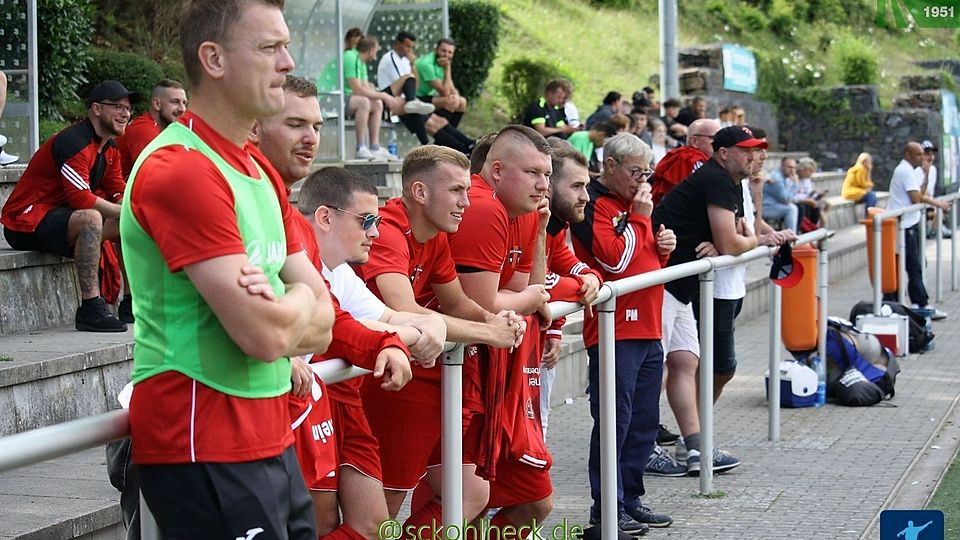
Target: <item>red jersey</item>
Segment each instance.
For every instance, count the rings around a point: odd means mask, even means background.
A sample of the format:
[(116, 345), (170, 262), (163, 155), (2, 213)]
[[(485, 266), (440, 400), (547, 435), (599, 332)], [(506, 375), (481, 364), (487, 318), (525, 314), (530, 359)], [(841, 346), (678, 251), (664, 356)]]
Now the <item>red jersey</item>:
[[(392, 273), (408, 276), (418, 305), (440, 311), (431, 285), (449, 283), (457, 277), (446, 233), (441, 232), (426, 242), (421, 244), (414, 237), (405, 205), (400, 198), (393, 198), (380, 209), (382, 221), (378, 228), (380, 234), (371, 248), (368, 261), (358, 267), (358, 272), (372, 292), (382, 299), (382, 295), (377, 287), (375, 278), (380, 275)], [(414, 379), (440, 382), (440, 370), (438, 366), (427, 369), (417, 364), (412, 365)]]
[(160, 134), (161, 130), (148, 110), (128, 124), (123, 135), (116, 140), (120, 156), (122, 175), (124, 179), (128, 178), (133, 166), (143, 149), (155, 138)]
[[(550, 301), (562, 301), (577, 302), (582, 295), (578, 292), (583, 284), (582, 275), (591, 274), (595, 276), (602, 282), (602, 276), (597, 272), (581, 261), (572, 253), (566, 242), (567, 223), (552, 216), (547, 226), (547, 231), (545, 248), (547, 273), (545, 277), (545, 286), (550, 296)], [(565, 317), (553, 319), (552, 323), (545, 336), (557, 338), (562, 337), (562, 327), (565, 322)]]
[(31, 160), (3, 208), (0, 221), (7, 229), (30, 234), (52, 208), (67, 207), (77, 210), (92, 208), (99, 196), (111, 202), (118, 203), (122, 200), (125, 185), (120, 167), (120, 158), (116, 143), (112, 138), (103, 143), (88, 118), (59, 132), (41, 146)]
[[(246, 462), (277, 456), (293, 442), (289, 419), (287, 395), (260, 399), (247, 399), (223, 394), (174, 370), (148, 378), (135, 386), (130, 409), (131, 431), (135, 434), (134, 461), (140, 464), (203, 462)], [(219, 169), (202, 154), (171, 144), (152, 153), (140, 167), (131, 195), (131, 209), (140, 225), (155, 242), (171, 272), (179, 272), (186, 266), (221, 256), (246, 253), (237, 224), (232, 191)], [(283, 183), (267, 159), (250, 143), (238, 146), (222, 136), (195, 114), (187, 112), (180, 119), (231, 166), (249, 177), (260, 178), (257, 163), (276, 190), (286, 231), (288, 256), (303, 249), (292, 220), (295, 213), (286, 198)]]
[(698, 149), (688, 146), (683, 146), (669, 151), (657, 164), (654, 174), (650, 181), (652, 188), (653, 203), (656, 207), (665, 195), (674, 187), (708, 161), (709, 157)]
[[(604, 281), (620, 279), (659, 269), (665, 265), (669, 257), (658, 255), (651, 218), (630, 211), (632, 205), (594, 178), (587, 187), (590, 198), (586, 208), (586, 218), (583, 222), (571, 225), (575, 254), (583, 261), (587, 261), (593, 269), (599, 272)], [(618, 297), (615, 317), (616, 340), (659, 340), (662, 336), (661, 320), (663, 284)], [(589, 347), (598, 343), (598, 325), (595, 307), (594, 316), (584, 318), (583, 332), (585, 345)]]

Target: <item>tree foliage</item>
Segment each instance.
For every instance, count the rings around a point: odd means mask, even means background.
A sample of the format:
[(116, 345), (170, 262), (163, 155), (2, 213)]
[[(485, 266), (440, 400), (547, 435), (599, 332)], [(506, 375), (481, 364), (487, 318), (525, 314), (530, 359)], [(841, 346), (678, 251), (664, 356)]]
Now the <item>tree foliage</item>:
[(37, 5), (38, 15), (38, 42), (39, 104), (41, 116), (56, 118), (61, 118), (60, 111), (69, 101), (78, 99), (77, 90), (86, 82), (85, 75), (90, 56), (87, 49), (91, 39), (94, 15), (94, 10), (90, 0), (40, 0)]
[(457, 44), (457, 51), (453, 65), (453, 77), (461, 93), (470, 100), (480, 95), (497, 52), (500, 27), (500, 9), (494, 5), (481, 0), (464, 0), (451, 3), (449, 9), (451, 35)]

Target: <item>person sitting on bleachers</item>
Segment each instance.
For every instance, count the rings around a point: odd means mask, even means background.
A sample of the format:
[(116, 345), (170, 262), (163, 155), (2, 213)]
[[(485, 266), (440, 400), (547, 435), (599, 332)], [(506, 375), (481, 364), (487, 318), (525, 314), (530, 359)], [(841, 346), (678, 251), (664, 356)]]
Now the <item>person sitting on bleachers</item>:
[(688, 107), (681, 109), (677, 116), (677, 122), (684, 125), (689, 126), (695, 119), (706, 118), (707, 105), (705, 99), (701, 96), (697, 96), (693, 98)]
[(116, 81), (104, 81), (92, 89), (87, 99), (87, 114), (84, 120), (59, 132), (42, 145), (33, 157), (2, 210), (2, 221), (5, 239), (15, 249), (51, 253), (75, 259), (82, 301), (74, 319), (77, 330), (99, 332), (126, 332), (126, 325), (110, 312), (101, 294), (98, 275), (102, 240), (115, 240), (119, 238), (120, 203), (125, 187), (120, 166), (120, 158), (114, 138), (123, 134), (130, 117), (130, 103), (140, 97)]
[(634, 109), (638, 109), (648, 114), (655, 114), (659, 113), (660, 104), (655, 100), (655, 90), (648, 86), (641, 90), (634, 92), (631, 98)]
[(669, 98), (664, 103), (664, 114), (660, 119), (666, 127), (668, 135), (679, 141), (686, 137), (687, 127), (678, 121), (678, 116), (680, 111), (681, 105), (680, 101), (675, 98)]
[(584, 156), (588, 164), (588, 170), (591, 177), (599, 176), (602, 162), (602, 149), (606, 139), (615, 136), (618, 132), (617, 128), (608, 122), (596, 122), (589, 130), (585, 131), (581, 130), (571, 134), (567, 142)]
[(872, 158), (869, 153), (864, 152), (859, 155), (854, 166), (848, 169), (844, 180), (841, 193), (844, 198), (858, 203), (862, 202), (865, 203), (865, 217), (869, 217), (868, 208), (876, 206), (877, 196), (873, 189), (873, 182), (871, 177), (872, 167)]
[(826, 212), (829, 208), (829, 204), (824, 197), (827, 192), (814, 189), (811, 178), (817, 167), (816, 163), (812, 158), (804, 157), (797, 161), (796, 171), (798, 187), (793, 199), (799, 210), (798, 220), (799, 232), (807, 232), (816, 228), (827, 226)]
[(623, 101), (622, 95), (618, 92), (614, 91), (610, 91), (605, 96), (602, 103), (586, 120), (586, 128), (589, 129), (596, 123), (606, 121), (612, 116), (621, 112), (621, 105)]
[(467, 99), (460, 94), (453, 80), (452, 73), (452, 65), (456, 46), (453, 40), (449, 38), (443, 38), (438, 41), (434, 51), (416, 60), (416, 69), (419, 80), (417, 94), (418, 98), (428, 103), (432, 103), (436, 108), (436, 114), (446, 119), (454, 128), (458, 128), (467, 106)]
[(185, 90), (180, 82), (170, 79), (162, 79), (155, 84), (151, 93), (150, 108), (127, 125), (123, 135), (115, 140), (120, 153), (122, 174), (124, 179), (128, 178), (135, 162), (144, 148), (164, 129), (182, 115), (186, 110), (188, 102)]
[(629, 131), (645, 142), (648, 146), (652, 144), (652, 135), (648, 128), (649, 119), (645, 112), (635, 107), (629, 116), (630, 120), (630, 127)]
[[(0, 135), (0, 166), (5, 166), (17, 162), (20, 157), (6, 153), (3, 149), (7, 142), (7, 137)], [(6, 100), (7, 82), (6, 75), (2, 72), (0, 72), (0, 117), (2, 115)]]
[(429, 140), (426, 132), (424, 115), (429, 115), (435, 111), (434, 105), (417, 99), (417, 73), (413, 69), (416, 58), (414, 52), (416, 37), (409, 32), (401, 31), (396, 37), (393, 48), (382, 56), (378, 64), (377, 77), (377, 83), (382, 92), (398, 97), (402, 96), (406, 102), (403, 107), (404, 114), (399, 117), (401, 121), (411, 133), (415, 134), (420, 144), (428, 144)]
[(799, 214), (798, 207), (793, 201), (798, 185), (798, 180), (796, 174), (796, 163), (793, 158), (785, 157), (781, 162), (779, 169), (773, 171), (762, 187), (763, 196), (762, 214), (766, 219), (782, 220), (784, 228), (798, 232), (798, 218)]
[[(379, 135), (384, 107), (396, 115), (402, 112), (406, 104), (402, 99), (376, 89), (368, 80), (367, 63), (375, 59), (378, 49), (378, 43), (375, 37), (365, 36), (360, 39), (355, 49), (348, 50), (343, 53), (344, 94), (348, 97), (347, 107), (348, 115), (353, 115), (355, 119), (356, 143), (356, 159), (367, 160), (396, 160), (397, 158), (379, 145)], [(367, 135), (369, 135), (369, 148), (366, 144)]]
[(666, 125), (660, 120), (655, 120), (650, 124), (653, 155), (652, 165), (655, 167), (657, 163), (663, 159), (666, 153), (678, 146), (677, 141), (668, 135)]
[(544, 95), (528, 105), (523, 115), (522, 124), (533, 128), (544, 137), (555, 136), (565, 139), (577, 129), (568, 124), (564, 111), (564, 104), (574, 91), (572, 85), (569, 81), (562, 79), (556, 79), (549, 82), (545, 88)]

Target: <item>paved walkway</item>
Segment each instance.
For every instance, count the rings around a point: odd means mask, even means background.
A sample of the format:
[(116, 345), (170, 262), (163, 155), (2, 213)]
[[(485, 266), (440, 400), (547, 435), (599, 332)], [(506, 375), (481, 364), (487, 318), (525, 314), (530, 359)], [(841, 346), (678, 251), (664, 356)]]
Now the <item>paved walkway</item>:
[[(934, 324), (936, 350), (902, 360), (894, 400), (867, 409), (828, 405), (822, 408), (781, 409), (781, 441), (767, 441), (767, 409), (764, 393), (764, 374), (767, 368), (768, 318), (764, 315), (741, 323), (737, 329), (738, 374), (726, 389), (715, 410), (715, 444), (741, 458), (742, 466), (714, 479), (717, 498), (700, 498), (698, 478), (648, 478), (646, 503), (676, 519), (672, 528), (651, 530), (647, 537), (714, 539), (835, 539), (879, 538), (876, 518), (881, 508), (922, 509), (953, 456), (959, 439), (952, 412), (960, 393), (960, 367), (955, 352), (960, 344), (960, 294), (949, 292), (949, 266), (944, 266), (944, 308), (954, 316)], [(586, 466), (590, 417), (586, 398), (552, 410), (549, 443), (554, 454), (555, 510), (548, 523), (585, 523), (590, 502)], [(829, 314), (847, 317), (852, 304), (872, 297), (865, 271), (830, 287)], [(676, 424), (664, 397), (661, 401), (661, 419), (675, 431)], [(928, 282), (934, 281), (931, 267)]]

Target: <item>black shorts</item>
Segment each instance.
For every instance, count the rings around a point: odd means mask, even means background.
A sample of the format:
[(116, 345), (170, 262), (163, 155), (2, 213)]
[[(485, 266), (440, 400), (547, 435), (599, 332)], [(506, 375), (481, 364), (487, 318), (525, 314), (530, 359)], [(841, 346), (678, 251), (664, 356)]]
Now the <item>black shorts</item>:
[(164, 539), (233, 539), (254, 537), (258, 540), (288, 539), (295, 540), (316, 540), (317, 536), (312, 499), (304, 484), (292, 445), (279, 456), (251, 462), (235, 463), (195, 463), (160, 465), (138, 465), (142, 494), (157, 522)]
[[(734, 375), (737, 366), (735, 344), (735, 320), (742, 308), (743, 298), (739, 299), (714, 299), (714, 373), (718, 375)], [(694, 299), (693, 312), (697, 320), (698, 332), (700, 327), (699, 320), (700, 313), (699, 306), (699, 294)]]
[(74, 258), (74, 247), (68, 242), (68, 226), (70, 218), (76, 210), (66, 207), (58, 207), (49, 211), (40, 222), (34, 232), (27, 233), (14, 231), (4, 227), (4, 237), (13, 249), (25, 251), (36, 251), (54, 254), (69, 258)]

